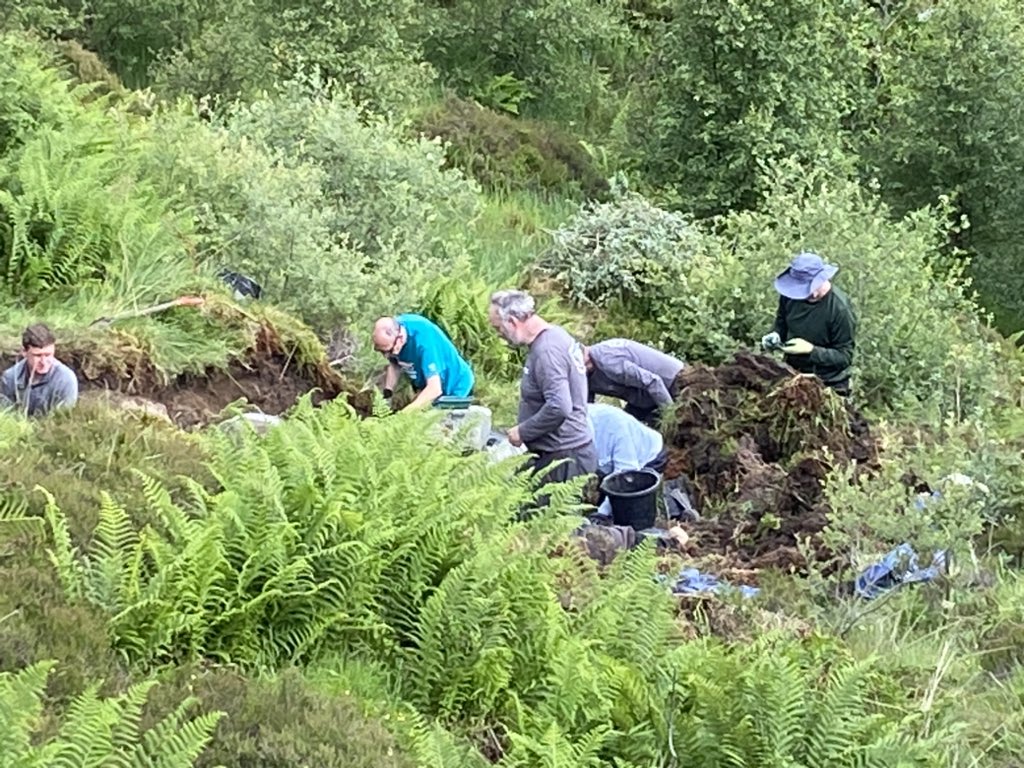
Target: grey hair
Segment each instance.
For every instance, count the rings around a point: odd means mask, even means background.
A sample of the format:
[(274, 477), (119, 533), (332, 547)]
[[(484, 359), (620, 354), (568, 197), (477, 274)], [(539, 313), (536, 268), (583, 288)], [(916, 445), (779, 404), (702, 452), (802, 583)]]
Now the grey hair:
[(513, 319), (523, 321), (535, 314), (535, 300), (528, 292), (514, 289), (506, 289), (493, 292), (490, 298), (490, 305), (496, 309), (499, 319), (503, 322)]

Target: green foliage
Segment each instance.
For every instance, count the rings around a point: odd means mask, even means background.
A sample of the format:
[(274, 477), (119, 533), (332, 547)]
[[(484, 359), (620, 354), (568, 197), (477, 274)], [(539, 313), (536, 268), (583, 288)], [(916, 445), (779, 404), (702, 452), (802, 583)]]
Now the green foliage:
[[(836, 465), (827, 478), (824, 491), (832, 512), (822, 536), (823, 543), (843, 561), (860, 567), (874, 561), (902, 542), (910, 542), (926, 563), (930, 562), (931, 552), (944, 549), (953, 557), (966, 554), (970, 544), (981, 531), (994, 506), (991, 491), (980, 478), (992, 478), (995, 467), (990, 461), (981, 462), (973, 451), (970, 426), (951, 425), (948, 434), (933, 442), (920, 434), (899, 435), (879, 424), (876, 428), (883, 444), (880, 466), (871, 474), (859, 472), (851, 465)], [(917, 486), (925, 486), (941, 495), (925, 499), (918, 496)], [(957, 483), (954, 476), (978, 478), (970, 484)]]
[(607, 122), (615, 107), (610, 89), (615, 79), (623, 74), (634, 43), (618, 3), (592, 3), (585, 0), (534, 0), (513, 4), (494, 1), (457, 0), (450, 3), (432, 3), (425, 8), (424, 57), (437, 68), (441, 82), (488, 107), (557, 118), (568, 124), (597, 126)]
[(191, 666), (184, 666), (174, 671), (151, 698), (150, 717), (165, 707), (163, 699), (175, 700), (185, 693), (198, 701), (203, 710), (224, 712), (209, 744), (196, 763), (197, 768), (236, 765), (270, 767), (307, 765), (322, 768), (398, 768), (413, 765), (379, 719), (366, 716), (352, 697), (340, 693), (328, 695), (307, 682), (300, 670), (290, 669), (270, 679), (248, 679), (228, 669), (218, 668), (205, 670)]
[(861, 87), (868, 54), (864, 46), (869, 20), (860, 3), (820, 3), (815, 0), (764, 3), (759, 0), (735, 0), (712, 4), (697, 0), (676, 0), (665, 5), (665, 17), (648, 19), (652, 51), (630, 126), (645, 181), (669, 189), (676, 204), (699, 215), (717, 214), (729, 209), (757, 207), (762, 189), (762, 164), (790, 157), (810, 167), (843, 161), (843, 117), (862, 102)]
[(901, 2), (881, 5), (871, 43), (872, 98), (852, 132), (866, 171), (879, 179), (884, 196), (898, 214), (932, 203), (939, 196), (950, 195), (968, 223), (951, 234), (953, 243), (972, 252), (977, 286), (991, 306), (1003, 310), (1006, 330), (1018, 330), (1024, 284), (1019, 269), (1024, 220), (1019, 169), (1024, 161), (1024, 147), (1016, 127), (1024, 120), (1024, 42), (1019, 4), (1003, 0), (983, 0), (974, 3), (922, 7), (919, 3)]
[(669, 712), (675, 728), (675, 750), (694, 766), (734, 765), (747, 767), (788, 765), (877, 766), (943, 766), (946, 733), (939, 730), (926, 736), (921, 733), (917, 713), (894, 692), (878, 701), (886, 686), (874, 660), (857, 661), (834, 642), (817, 636), (801, 644), (770, 633), (745, 647), (727, 648), (714, 641), (689, 642), (672, 653), (666, 666), (676, 677), (671, 680)]
[[(0, 671), (13, 672), (26, 668), (41, 659), (55, 659), (56, 665), (47, 680), (47, 700), (59, 707), (66, 706), (73, 697), (98, 678), (104, 680), (103, 694), (120, 691), (126, 682), (126, 673), (110, 648), (105, 615), (90, 606), (70, 604), (57, 577), (41, 546), (42, 537), (35, 533), (8, 538), (5, 533), (7, 520), (0, 520), (0, 551), (3, 559), (0, 574), (4, 587), (0, 597)], [(42, 523), (40, 518), (31, 516), (30, 522)]]
[(809, 174), (794, 162), (777, 167), (761, 212), (735, 212), (716, 221), (687, 225), (684, 219), (659, 210), (633, 196), (616, 203), (585, 208), (577, 221), (554, 235), (557, 246), (546, 254), (544, 264), (565, 283), (570, 296), (612, 309), (614, 317), (632, 323), (638, 337), (690, 359), (718, 364), (738, 348), (754, 346), (772, 325), (778, 301), (771, 280), (799, 250), (814, 250), (842, 268), (835, 282), (850, 296), (859, 321), (855, 362), (858, 399), (875, 409), (919, 409), (925, 403), (933, 413), (952, 413), (957, 419), (975, 416), (1014, 391), (1018, 367), (982, 325), (963, 276), (964, 263), (937, 258), (949, 209), (920, 210), (894, 223), (886, 206), (854, 182), (824, 172)]
[(522, 356), (499, 337), (488, 321), (490, 289), (480, 280), (473, 277), (464, 269), (451, 275), (438, 278), (429, 285), (421, 312), (442, 328), (462, 355), (470, 361), (478, 378), (485, 376), (508, 381), (517, 374), (522, 364)]
[(178, 505), (157, 482), (146, 481), (144, 496), (155, 522), (137, 531), (124, 509), (105, 498), (91, 545), (79, 555), (65, 531), (65, 518), (51, 502), (46, 514), (55, 538), (54, 561), (70, 593), (110, 612), (115, 645), (137, 663), (158, 663), (177, 658), (218, 657), (247, 667), (267, 667), (311, 657), (321, 650), (370, 648), (389, 654), (410, 630), (409, 621), (446, 571), (475, 545), (475, 539), (512, 516), (530, 496), (527, 477), (515, 477), (507, 465), (489, 467), (483, 455), (468, 461), (441, 449), (426, 429), (429, 424), (409, 413), (360, 423), (340, 401), (315, 411), (307, 400), (286, 423), (261, 440), (248, 430), (242, 442), (211, 434), (212, 470), (222, 489), (211, 494), (192, 482), (192, 499)]
[(66, 297), (71, 287), (77, 292), (95, 292), (97, 284), (106, 284), (125, 304), (151, 302), (167, 283), (181, 285), (189, 280), (188, 263), (179, 238), (180, 229), (163, 221), (169, 214), (147, 185), (134, 178), (125, 147), (107, 136), (112, 126), (105, 126), (103, 131), (71, 133), (40, 129), (0, 169), (0, 276), (7, 292), (32, 302), (56, 292)]
[(686, 274), (690, 255), (697, 246), (698, 232), (683, 215), (661, 210), (637, 194), (625, 193), (614, 201), (605, 203), (585, 202), (574, 219), (553, 232), (551, 244), (540, 258), (539, 267), (557, 280), (566, 297), (577, 303), (599, 308), (615, 308), (619, 317), (647, 321), (670, 316), (678, 294), (686, 292)]
[(476, 212), (476, 188), (458, 172), (444, 169), (444, 149), (437, 140), (407, 140), (397, 124), (361, 111), (345, 98), (304, 97), (295, 93), (284, 97), (260, 101), (234, 110), (225, 123), (230, 131), (279, 150), (288, 164), (316, 163), (325, 171), (324, 194), (336, 202), (331, 227), (334, 233), (347, 233), (355, 245), (375, 257), (396, 253), (406, 258), (418, 258), (425, 267), (431, 258), (445, 255), (444, 244), (437, 236), (437, 225), (447, 217), (472, 217)]
[(376, 266), (367, 255), (351, 244), (345, 232), (334, 230), (337, 204), (326, 194), (326, 170), (312, 162), (286, 164), (277, 152), (232, 134), (229, 130), (198, 121), (192, 114), (162, 114), (152, 127), (152, 138), (145, 160), (148, 175), (163, 189), (189, 203), (196, 232), (196, 258), (212, 270), (226, 267), (252, 277), (263, 287), (263, 299), (290, 310), (321, 331), (363, 316), (367, 304), (394, 290), (394, 276), (374, 274)]
[(398, 126), (363, 114), (347, 100), (304, 97), (294, 93), (241, 107), (222, 123), (208, 127), (183, 114), (161, 119), (146, 165), (163, 190), (191, 204), (198, 233), (198, 258), (212, 267), (229, 266), (252, 275), (264, 286), (267, 298), (292, 309), (323, 333), (338, 326), (367, 322), (402, 306), (418, 306), (427, 277), (445, 274), (449, 260), (461, 253), (463, 244), (450, 238), (449, 220), (472, 219), (477, 205), (475, 188), (456, 171), (443, 170), (443, 150), (436, 142), (407, 140)]
[(43, 741), (38, 741), (34, 734), (43, 707), (41, 695), (53, 662), (39, 662), (16, 674), (0, 673), (0, 736), (4, 744), (5, 763), (29, 768), (98, 768), (112, 764), (136, 767), (160, 765), (169, 768), (191, 767), (209, 739), (221, 713), (209, 713), (191, 719), (187, 715), (195, 700), (186, 699), (169, 715), (144, 733), (140, 733), (140, 717), (147, 695), (156, 681), (149, 681), (132, 686), (123, 695), (106, 699), (99, 699), (96, 685), (89, 687), (71, 703), (57, 734)]
[[(32, 491), (38, 485), (51, 489), (65, 516), (76, 542), (87, 541), (98, 520), (97, 514), (104, 490), (122, 500), (136, 499), (144, 487), (134, 472), (141, 471), (161, 479), (176, 497), (185, 489), (178, 477), (187, 476), (198, 482), (211, 485), (212, 479), (204, 465), (205, 453), (195, 438), (161, 421), (143, 418), (127, 410), (115, 410), (85, 397), (72, 409), (20, 427), (5, 449), (5, 459), (0, 466), (0, 488), (24, 505), (32, 515), (41, 515), (45, 507), (44, 497)], [(132, 506), (133, 520), (141, 526), (152, 520), (141, 506)], [(5, 415), (0, 415), (0, 425), (12, 421)]]
[(577, 192), (591, 198), (607, 192), (607, 183), (595, 166), (593, 159), (578, 141), (574, 140), (555, 124), (513, 118), (472, 102), (450, 96), (427, 110), (416, 119), (415, 127), (430, 137), (437, 137), (445, 142), (448, 162), (475, 178), (486, 189), (493, 191), (513, 191), (520, 190)]
[(434, 78), (431, 68), (422, 63), (413, 30), (419, 8), (410, 0), (311, 3), (296, 1), (286, 2), (218, 0), (188, 14), (199, 21), (198, 27), (184, 35), (180, 45), (160, 49), (161, 60), (149, 69), (157, 90), (174, 95), (198, 95), (213, 101), (249, 100), (286, 82), (303, 82), (309, 88), (349, 94), (357, 103), (379, 111), (396, 111), (415, 103)]

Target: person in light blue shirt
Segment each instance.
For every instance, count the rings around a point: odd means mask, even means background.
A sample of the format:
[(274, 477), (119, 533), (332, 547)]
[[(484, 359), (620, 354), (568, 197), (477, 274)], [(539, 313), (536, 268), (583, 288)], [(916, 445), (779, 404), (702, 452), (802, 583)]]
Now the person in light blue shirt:
[(392, 317), (382, 317), (376, 321), (373, 332), (373, 342), (375, 349), (386, 357), (389, 363), (383, 389), (384, 397), (390, 398), (401, 374), (406, 373), (418, 395), (406, 408), (413, 409), (428, 406), (442, 396), (469, 397), (473, 392), (475, 379), (471, 368), (442, 329), (422, 315), (407, 313)]
[[(642, 423), (621, 408), (603, 403), (588, 404), (588, 416), (595, 441), (598, 458), (598, 474), (599, 480), (615, 472), (647, 468), (662, 473), (667, 466), (668, 454), (661, 434)], [(599, 508), (599, 514), (611, 515), (610, 501), (604, 499)]]

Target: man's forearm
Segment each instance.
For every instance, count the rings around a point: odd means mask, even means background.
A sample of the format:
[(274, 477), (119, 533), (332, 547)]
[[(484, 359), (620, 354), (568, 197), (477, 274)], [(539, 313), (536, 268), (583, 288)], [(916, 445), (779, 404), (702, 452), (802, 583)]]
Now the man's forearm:
[(439, 397), (443, 394), (439, 377), (432, 377), (427, 380), (427, 384), (405, 408), (411, 410), (429, 406)]
[(400, 373), (399, 367), (389, 363), (388, 367), (385, 374), (384, 389), (393, 391), (397, 384)]

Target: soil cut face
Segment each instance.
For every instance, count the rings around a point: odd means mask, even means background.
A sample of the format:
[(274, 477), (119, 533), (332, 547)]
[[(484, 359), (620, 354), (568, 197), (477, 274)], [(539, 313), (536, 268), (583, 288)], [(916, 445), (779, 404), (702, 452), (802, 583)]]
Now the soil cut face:
[[(111, 394), (121, 396), (137, 405), (153, 402), (166, 409), (167, 415), (178, 426), (187, 429), (215, 422), (229, 404), (244, 398), (249, 405), (267, 414), (280, 415), (294, 405), (300, 396), (311, 391), (314, 406), (342, 395), (362, 417), (369, 414), (372, 397), (369, 393), (358, 392), (323, 361), (315, 365), (299, 363), (283, 349), (284, 345), (271, 329), (264, 327), (243, 360), (235, 360), (226, 369), (210, 369), (202, 374), (182, 374), (169, 379), (157, 371), (150, 360), (136, 350), (125, 350), (124, 354), (112, 356), (108, 350), (100, 351), (87, 341), (58, 345), (58, 356), (76, 372), (82, 396)], [(5, 368), (17, 360), (12, 355), (0, 355), (0, 366)], [(111, 402), (125, 402), (119, 397), (110, 397)]]
[(847, 402), (822, 386), (816, 378), (799, 374), (773, 358), (744, 352), (720, 367), (693, 365), (684, 370), (676, 400), (675, 422), (668, 437), (671, 459), (664, 478), (687, 477), (702, 519), (683, 525), (690, 537), (685, 553), (694, 557), (714, 556), (746, 571), (770, 567), (800, 572), (808, 565), (797, 544), (806, 541), (816, 559), (830, 559), (818, 536), (827, 523), (830, 511), (823, 494), (824, 479), (835, 464), (854, 461), (867, 470), (876, 463), (878, 448), (865, 420)]

